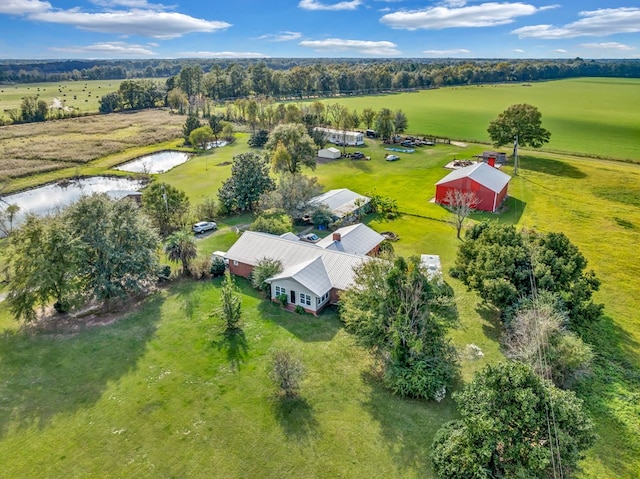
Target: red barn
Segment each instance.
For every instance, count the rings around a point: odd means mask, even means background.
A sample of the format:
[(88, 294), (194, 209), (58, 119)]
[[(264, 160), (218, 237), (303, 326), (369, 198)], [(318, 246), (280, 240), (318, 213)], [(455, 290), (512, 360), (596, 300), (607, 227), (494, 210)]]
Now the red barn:
[(441, 180), (436, 183), (436, 203), (442, 204), (446, 204), (445, 198), (449, 190), (459, 190), (463, 192), (474, 192), (480, 201), (475, 208), (481, 210), (495, 212), (506, 197), (507, 193), (508, 184), (511, 178), (510, 176), (483, 162), (480, 162), (473, 165), (455, 170)]

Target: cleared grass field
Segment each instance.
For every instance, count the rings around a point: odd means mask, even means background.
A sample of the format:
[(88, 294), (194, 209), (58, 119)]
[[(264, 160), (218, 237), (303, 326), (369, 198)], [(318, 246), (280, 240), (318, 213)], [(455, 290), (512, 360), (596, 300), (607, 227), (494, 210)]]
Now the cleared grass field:
[(358, 111), (368, 107), (376, 111), (384, 107), (394, 110), (403, 109), (409, 120), (409, 133), (422, 135), (429, 134), (472, 141), (488, 142), (487, 125), (511, 104), (528, 103), (536, 106), (541, 111), (543, 124), (552, 134), (550, 143), (545, 145), (545, 149), (599, 157), (629, 160), (640, 162), (640, 149), (637, 142), (640, 137), (640, 79), (598, 78), (580, 78), (550, 82), (441, 88), (410, 93), (325, 100), (327, 104), (338, 102)]
[[(2, 474), (12, 478), (67, 477), (331, 477), (434, 478), (428, 452), (434, 433), (442, 423), (457, 416), (450, 397), (441, 403), (396, 399), (381, 387), (368, 355), (343, 330), (333, 311), (316, 318), (286, 313), (266, 302), (242, 280), (244, 336), (224, 336), (214, 316), (219, 304), (219, 281), (204, 283), (178, 283), (156, 293), (136, 311), (112, 325), (71, 332), (30, 333), (19, 329), (0, 302), (0, 451)], [(488, 218), (546, 231), (562, 231), (581, 249), (603, 283), (596, 300), (605, 303), (605, 319), (586, 333), (599, 352), (593, 376), (581, 383), (577, 389), (594, 418), (600, 439), (589, 452), (578, 478), (637, 478), (640, 467), (640, 306), (640, 266), (636, 260), (640, 234), (640, 165), (523, 151), (521, 171), (512, 181), (507, 213), (475, 215), (474, 221)], [(453, 264), (459, 243), (443, 209), (429, 202), (436, 182), (448, 173), (442, 167), (453, 158), (466, 159), (486, 148), (482, 145), (425, 147), (394, 162), (384, 162), (384, 148), (376, 141), (361, 149), (372, 161), (342, 159), (319, 165), (315, 172), (326, 189), (348, 187), (363, 193), (373, 191), (396, 199), (404, 215), (393, 222), (371, 216), (367, 220), (377, 231), (392, 230), (401, 237), (393, 246), (402, 255), (427, 253), (440, 254), (445, 271)], [(458, 282), (447, 277), (455, 291), (460, 324), (450, 334), (461, 355), (461, 381), (467, 381), (479, 368), (502, 357), (498, 344), (501, 328), (495, 313)], [(229, 174), (232, 155), (248, 150), (245, 135), (234, 145), (199, 156), (159, 177), (188, 192), (193, 205), (215, 195), (219, 186)], [(275, 399), (266, 374), (269, 349), (284, 345), (301, 350), (308, 370), (299, 401), (283, 403)], [(198, 242), (200, 255), (227, 249), (236, 239), (235, 226), (250, 223), (250, 214), (219, 220), (220, 230)], [(486, 356), (475, 361), (464, 353), (470, 342), (480, 346)], [(97, 171), (117, 161), (110, 157), (89, 164)], [(410, 125), (426, 118), (394, 104), (408, 113)]]
[[(54, 115), (58, 109), (68, 112), (74, 112), (80, 114), (99, 112), (99, 99), (107, 93), (117, 91), (122, 80), (81, 80), (76, 81), (32, 83), (9, 85), (0, 85), (0, 119), (9, 119), (7, 110), (20, 109), (23, 97), (35, 97), (46, 101), (53, 109)], [(157, 82), (165, 82), (165, 78), (150, 78)]]

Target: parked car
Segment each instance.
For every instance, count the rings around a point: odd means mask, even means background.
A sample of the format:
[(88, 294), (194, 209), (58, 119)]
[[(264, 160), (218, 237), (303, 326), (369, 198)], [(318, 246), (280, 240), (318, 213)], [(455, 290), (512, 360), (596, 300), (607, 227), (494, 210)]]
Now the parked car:
[(396, 161), (400, 159), (400, 157), (396, 155), (387, 155), (386, 157), (386, 161)]
[(206, 231), (213, 230), (217, 229), (217, 224), (214, 222), (202, 221), (194, 224), (192, 228), (194, 233), (202, 233)]
[(315, 234), (313, 233), (309, 233), (311, 234), (307, 234), (300, 237), (301, 240), (314, 243), (318, 241), (319, 241), (320, 238)]

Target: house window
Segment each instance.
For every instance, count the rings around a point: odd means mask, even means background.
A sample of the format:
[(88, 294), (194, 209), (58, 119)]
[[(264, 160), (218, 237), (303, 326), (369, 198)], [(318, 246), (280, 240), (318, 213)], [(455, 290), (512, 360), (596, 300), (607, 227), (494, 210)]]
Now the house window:
[(319, 305), (325, 302), (329, 297), (329, 292), (326, 293), (320, 297), (317, 298), (317, 304)]
[(275, 297), (277, 297), (281, 295), (286, 295), (287, 293), (285, 288), (277, 285), (275, 287)]
[(233, 260), (233, 265), (236, 266), (238, 265), (238, 261), (237, 260)]
[(304, 293), (300, 293), (300, 301), (299, 299), (300, 304), (304, 305), (311, 306), (311, 296)]

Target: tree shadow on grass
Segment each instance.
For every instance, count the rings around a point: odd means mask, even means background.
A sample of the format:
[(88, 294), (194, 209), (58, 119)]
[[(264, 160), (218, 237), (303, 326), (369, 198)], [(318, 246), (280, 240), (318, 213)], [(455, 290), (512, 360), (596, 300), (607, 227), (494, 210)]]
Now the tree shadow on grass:
[(591, 452), (610, 473), (611, 477), (636, 477), (639, 466), (640, 440), (638, 420), (640, 416), (640, 358), (637, 352), (640, 346), (634, 338), (616, 324), (611, 317), (604, 315), (598, 321), (580, 329), (579, 333), (584, 340), (593, 346), (596, 356), (593, 366), (593, 374), (577, 383), (574, 389), (579, 397), (583, 399), (596, 424), (596, 430), (601, 437)]
[(227, 360), (234, 371), (239, 371), (242, 364), (246, 361), (248, 354), (248, 345), (244, 331), (238, 328), (239, 329), (225, 330), (220, 341), (212, 341), (212, 345), (220, 351), (224, 350), (226, 353)]
[(500, 312), (498, 309), (487, 303), (479, 303), (475, 310), (483, 320), (483, 326), (482, 324), (483, 331), (487, 338), (489, 338), (495, 341), (499, 341), (503, 331), (503, 326), (500, 317)]
[(301, 314), (285, 310), (277, 304), (268, 300), (264, 300), (259, 304), (258, 308), (263, 318), (269, 320), (282, 327), (299, 339), (305, 342), (321, 342), (330, 341), (342, 327), (335, 308), (329, 307), (322, 311), (317, 317), (307, 313)]
[(298, 396), (294, 397), (278, 396), (273, 399), (272, 407), (275, 417), (283, 431), (288, 438), (299, 442), (311, 439), (318, 435), (318, 428), (319, 424), (314, 415), (313, 407), (306, 399)]
[(159, 292), (144, 301), (139, 310), (112, 324), (54, 334), (22, 330), (12, 331), (6, 330), (0, 336), (0, 437), (4, 437), (9, 431), (36, 427), (41, 429), (47, 427), (53, 417), (62, 413), (72, 413), (82, 408), (90, 406), (100, 399), (107, 385), (135, 369), (137, 362), (145, 353), (147, 343), (155, 334), (164, 298)]
[(430, 458), (430, 450), (434, 435), (441, 425), (446, 422), (458, 418), (454, 402), (448, 393), (446, 399), (440, 402), (417, 399), (402, 398), (394, 395), (383, 384), (380, 377), (368, 371), (363, 374), (363, 379), (370, 389), (368, 400), (362, 405), (377, 422), (380, 426), (380, 432), (396, 465), (400, 477), (411, 469), (416, 477), (435, 477)]
[(520, 165), (523, 170), (529, 170), (556, 176), (578, 179), (585, 178), (587, 175), (574, 166), (566, 162), (552, 159), (529, 156), (520, 156)]

